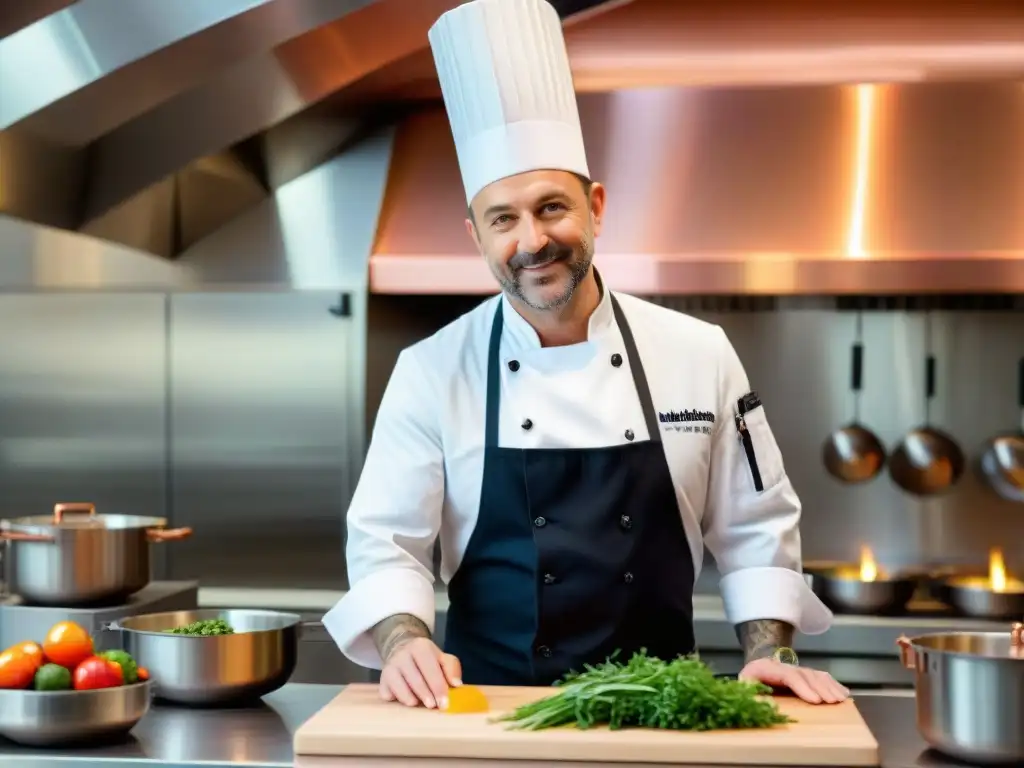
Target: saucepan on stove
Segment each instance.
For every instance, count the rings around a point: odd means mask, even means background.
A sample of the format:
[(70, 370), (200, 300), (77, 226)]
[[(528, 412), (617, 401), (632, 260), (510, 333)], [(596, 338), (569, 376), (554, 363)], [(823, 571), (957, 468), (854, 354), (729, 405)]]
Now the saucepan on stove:
[(935, 633), (912, 637), (903, 636), (897, 640), (903, 665), (915, 673), (916, 711), (917, 726), (923, 738), (935, 749), (968, 764), (1024, 765), (1024, 624), (1014, 623), (1008, 631)]
[(936, 578), (932, 590), (934, 597), (962, 615), (977, 619), (1009, 619), (1024, 616), (1024, 580), (1015, 577), (1007, 568), (1001, 548), (994, 548), (990, 551), (988, 572), (957, 572)]
[(811, 586), (820, 599), (834, 611), (849, 614), (898, 614), (904, 612), (916, 592), (919, 580), (911, 574), (887, 572), (878, 565), (869, 547), (862, 547), (860, 563), (835, 565), (825, 568), (806, 569), (811, 576)]
[(127, 515), (98, 514), (93, 503), (61, 503), (54, 506), (53, 515), (30, 516), (0, 521), (0, 539), (6, 540), (8, 557), (4, 562), (8, 591), (19, 596), (29, 604), (67, 607), (114, 602), (124, 599), (146, 586), (150, 580), (150, 544), (181, 540), (191, 535), (191, 528), (168, 529), (165, 518)]

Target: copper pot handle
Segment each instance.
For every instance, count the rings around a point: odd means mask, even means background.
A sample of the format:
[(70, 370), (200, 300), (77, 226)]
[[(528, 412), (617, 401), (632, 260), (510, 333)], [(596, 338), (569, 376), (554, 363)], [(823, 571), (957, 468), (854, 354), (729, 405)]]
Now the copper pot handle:
[(54, 506), (54, 511), (53, 516), (55, 525), (60, 525), (65, 515), (69, 513), (77, 513), (84, 514), (90, 517), (94, 517), (96, 513), (96, 508), (93, 503), (83, 502), (67, 502), (65, 503), (59, 503)]
[(0, 540), (11, 541), (42, 542), (52, 542), (55, 540), (53, 536), (42, 534), (33, 534), (2, 530), (0, 533)]
[(901, 664), (908, 670), (916, 670), (916, 654), (909, 639), (904, 635), (897, 638), (897, 644), (900, 649), (900, 656)]
[(149, 542), (154, 543), (161, 543), (186, 539), (192, 535), (193, 529), (189, 527), (183, 527), (174, 529), (152, 528), (146, 530), (146, 535)]

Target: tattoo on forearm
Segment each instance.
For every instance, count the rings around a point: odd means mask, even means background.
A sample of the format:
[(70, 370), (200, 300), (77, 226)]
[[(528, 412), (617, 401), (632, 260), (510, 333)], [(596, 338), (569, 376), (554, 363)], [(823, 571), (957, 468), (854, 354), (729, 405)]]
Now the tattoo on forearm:
[(407, 641), (421, 637), (430, 639), (431, 635), (430, 631), (426, 624), (416, 617), (408, 614), (399, 614), (383, 620), (376, 625), (371, 632), (374, 643), (383, 660), (387, 661), (394, 652)]
[(785, 622), (774, 620), (754, 620), (737, 625), (736, 630), (737, 636), (742, 646), (746, 662), (758, 659), (771, 657), (779, 647), (791, 647), (794, 631), (793, 626)]

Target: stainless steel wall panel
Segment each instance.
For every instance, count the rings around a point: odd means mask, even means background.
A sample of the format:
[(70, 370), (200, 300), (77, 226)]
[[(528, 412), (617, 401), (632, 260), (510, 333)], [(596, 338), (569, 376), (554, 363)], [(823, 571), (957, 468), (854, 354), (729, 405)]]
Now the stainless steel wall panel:
[(100, 512), (165, 516), (165, 377), (164, 296), (148, 294), (34, 294), (0, 294), (0, 517), (48, 513), (58, 501), (88, 501), (96, 504)]
[(337, 317), (328, 310), (338, 302), (338, 294), (321, 292), (284, 292), (269, 294), (183, 294), (173, 296), (171, 306), (171, 496), (176, 524), (194, 526), (196, 534), (173, 551), (171, 571), (176, 576), (200, 579), (203, 585), (287, 586), (337, 588), (344, 586), (343, 538), (345, 510), (363, 457), (363, 372), (360, 341), (365, 311), (358, 296), (351, 298), (352, 317)]
[[(906, 494), (885, 475), (863, 486), (846, 486), (831, 480), (821, 462), (821, 444), (829, 431), (847, 422), (854, 414), (848, 363), (855, 330), (854, 312), (784, 311), (748, 313), (694, 313), (725, 327), (747, 369), (753, 387), (761, 394), (791, 477), (804, 502), (803, 534), (805, 557), (812, 559), (856, 559), (861, 544), (870, 546), (885, 565), (913, 565), (929, 562), (986, 562), (989, 547), (1003, 545), (1008, 564), (1024, 572), (1024, 508), (998, 498), (984, 487), (970, 467), (960, 484), (941, 497), (925, 500)], [(953, 434), (972, 462), (987, 436), (1021, 423), (1016, 400), (1016, 365), (1024, 350), (1024, 313), (936, 312), (931, 315), (933, 347), (937, 358), (937, 388), (931, 408), (931, 422)], [(925, 312), (874, 312), (864, 314), (865, 361), (861, 416), (890, 450), (910, 430), (924, 422)]]

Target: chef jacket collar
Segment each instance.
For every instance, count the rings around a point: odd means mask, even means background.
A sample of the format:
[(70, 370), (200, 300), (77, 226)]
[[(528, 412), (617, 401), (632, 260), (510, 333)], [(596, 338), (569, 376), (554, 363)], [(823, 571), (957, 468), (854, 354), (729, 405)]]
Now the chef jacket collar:
[[(502, 293), (504, 330), (511, 351), (541, 349), (541, 342), (535, 330), (518, 312), (504, 293)], [(595, 276), (601, 296), (599, 303), (589, 318), (587, 342), (595, 342), (614, 325), (614, 317), (610, 299), (610, 292), (606, 289), (598, 272), (594, 267)]]

